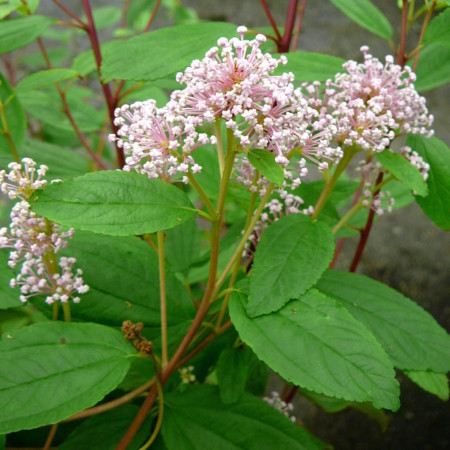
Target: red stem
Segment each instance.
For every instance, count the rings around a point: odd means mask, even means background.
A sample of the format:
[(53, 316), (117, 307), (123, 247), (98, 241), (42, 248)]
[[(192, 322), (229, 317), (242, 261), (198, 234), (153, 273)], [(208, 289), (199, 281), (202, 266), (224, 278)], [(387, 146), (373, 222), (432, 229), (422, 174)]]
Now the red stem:
[[(352, 262), (349, 271), (351, 272), (355, 272), (358, 266), (365, 248), (373, 223), (375, 215), (374, 209), (370, 209), (368, 217), (366, 224), (361, 233), (359, 242)], [(375, 185), (379, 185), (383, 178), (383, 173), (380, 173), (376, 181)], [(381, 188), (378, 188), (374, 193), (372, 197), (373, 199), (376, 198), (379, 193)]]
[(277, 43), (281, 42), (282, 38), (275, 21), (265, 0), (261, 0), (261, 2), (262, 6), (271, 25), (277, 37)]
[[(99, 40), (93, 17), (89, 0), (83, 0), (83, 6), (88, 22), (86, 28), (91, 44), (93, 51), (99, 76), (99, 78), (106, 102), (113, 133), (117, 135), (118, 129), (114, 122), (115, 116), (114, 117), (115, 101), (108, 83), (103, 83), (101, 80), (101, 69), (102, 59)], [(119, 167), (122, 168), (125, 164), (123, 149), (119, 147), (116, 142), (116, 153)]]
[(420, 36), (418, 46), (417, 44), (418, 51), (416, 52), (412, 69), (415, 73), (418, 62), (421, 50), (421, 47), (423, 39), (425, 35), (426, 30), (431, 17), (432, 13), (436, 6), (436, 0), (433, 0), (433, 2), (431, 6), (427, 11), (423, 24)]
[(295, 31), (294, 36), (290, 50), (292, 52), (294, 52), (297, 48), (302, 22), (304, 11), (306, 7), (307, 0), (302, 0), (302, 2), (298, 10), (297, 18), (295, 24)]
[(278, 52), (283, 53), (289, 52), (289, 48), (291, 43), (293, 31), (294, 26), (295, 22), (298, 0), (290, 0), (289, 3), (288, 10), (286, 18), (284, 33), (282, 38), (278, 44)]
[(86, 24), (74, 13), (68, 8), (64, 5), (58, 0), (53, 0), (54, 3), (70, 17), (78, 23), (82, 29), (86, 30)]
[(406, 39), (408, 22), (408, 0), (403, 0), (402, 17), (402, 23), (401, 30), (400, 43), (397, 55), (397, 64), (403, 67), (406, 61), (405, 52)]

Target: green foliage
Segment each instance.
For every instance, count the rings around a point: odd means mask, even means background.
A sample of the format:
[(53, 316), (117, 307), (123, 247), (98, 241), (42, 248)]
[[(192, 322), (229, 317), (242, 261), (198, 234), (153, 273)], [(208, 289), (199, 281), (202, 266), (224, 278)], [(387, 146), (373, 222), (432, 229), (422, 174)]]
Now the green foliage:
[(183, 393), (175, 392), (165, 398), (165, 418), (163, 422), (162, 431), (164, 442), (168, 449), (202, 450), (207, 448), (216, 449), (238, 449), (258, 450), (262, 448), (280, 448), (296, 450), (314, 450), (324, 448), (324, 444), (310, 435), (302, 428), (298, 427), (277, 411), (262, 400), (245, 393), (238, 403), (230, 404), (222, 404), (217, 387), (203, 385), (191, 387)]
[(51, 69), (34, 73), (26, 77), (19, 82), (16, 88), (17, 92), (25, 92), (34, 90), (66, 80), (74, 78), (78, 76), (78, 74), (75, 70), (71, 69)]
[(3, 109), (7, 125), (7, 128), (1, 116), (0, 123), (0, 153), (7, 153), (11, 155), (10, 143), (5, 135), (5, 129), (7, 129), (16, 148), (20, 146), (25, 138), (26, 132), (26, 117), (20, 102), (7, 81), (0, 72), (0, 108)]
[(450, 230), (450, 150), (444, 142), (434, 137), (427, 139), (420, 136), (410, 135), (407, 140), (407, 144), (421, 156), (430, 165), (429, 176), (427, 181), (429, 193), (428, 197), (418, 197), (415, 199), (425, 213), (436, 225), (445, 230)]
[(282, 186), (284, 179), (284, 173), (283, 169), (279, 164), (275, 162), (275, 155), (271, 153), (264, 150), (252, 150), (248, 152), (248, 156), (249, 160), (253, 167), (259, 171), (261, 175), (268, 179), (271, 182), (277, 185)]
[(45, 31), (53, 21), (51, 18), (43, 16), (34, 15), (20, 18), (11, 19), (3, 22), (0, 28), (0, 54), (7, 53), (22, 47), (30, 43)]
[(60, 421), (96, 403), (117, 386), (125, 375), (129, 367), (128, 357), (136, 352), (119, 331), (99, 325), (51, 322), (34, 325), (6, 333), (0, 342), (0, 357), (3, 376), (0, 382), (0, 402), (2, 406), (2, 415), (0, 421), (0, 433), (7, 433), (23, 429), (29, 429)]
[(443, 372), (450, 370), (450, 336), (437, 323), (434, 318), (416, 304), (393, 289), (383, 284), (364, 276), (340, 271), (327, 271), (317, 283), (317, 288), (326, 295), (335, 299), (351, 313), (354, 317), (368, 328), (381, 344), (395, 366), (401, 369), (411, 370)]
[[(139, 410), (138, 406), (130, 404), (112, 410), (94, 417), (89, 418), (71, 432), (62, 445), (58, 446), (58, 450), (77, 450), (90, 448), (101, 450), (114, 450)], [(150, 428), (151, 423), (148, 419), (138, 432), (128, 448), (130, 450), (138, 450), (145, 441)]]
[(427, 45), (432, 43), (439, 44), (445, 46), (450, 46), (450, 8), (447, 8), (442, 12), (430, 22), (423, 40), (423, 44)]
[(442, 373), (438, 373), (423, 371), (405, 371), (405, 374), (415, 383), (419, 386), (426, 391), (435, 395), (444, 401), (449, 401), (449, 392), (448, 379), (446, 374)]
[(231, 298), (229, 308), (232, 321), (239, 333), (242, 340), (250, 346), (259, 358), (265, 362), (285, 379), (308, 390), (351, 401), (370, 402), (377, 408), (397, 410), (399, 406), (399, 388), (394, 371), (387, 355), (373, 336), (367, 329), (332, 298), (324, 295), (315, 289), (311, 289), (301, 297), (288, 303), (279, 311), (251, 319), (246, 311), (247, 305), (246, 296), (241, 292), (234, 293)]
[(177, 226), (195, 215), (196, 211), (186, 195), (179, 189), (174, 186), (156, 179), (151, 180), (141, 174), (118, 171), (102, 171), (89, 174), (49, 186), (35, 194), (32, 203), (32, 207), (35, 212), (61, 224), (89, 231), (118, 236), (136, 235), (164, 230)]
[[(120, 328), (122, 321), (145, 322), (145, 335), (158, 343), (160, 336), (161, 319), (160, 310), (158, 257), (146, 242), (135, 237), (113, 237), (78, 231), (66, 253), (77, 258), (77, 265), (83, 268), (83, 278), (90, 287), (90, 291), (83, 296), (83, 301), (71, 307), (72, 315), (80, 320), (93, 321)], [(195, 311), (191, 301), (184, 287), (175, 277), (170, 270), (166, 268), (168, 328), (171, 340), (175, 343), (186, 331)]]
[(287, 66), (280, 66), (276, 69), (275, 73), (280, 75), (285, 72), (288, 71), (293, 73), (296, 80), (308, 82), (316, 81), (325, 81), (328, 79), (333, 78), (336, 73), (341, 73), (343, 70), (342, 66), (346, 60), (335, 56), (305, 51), (296, 51), (287, 55), (288, 61)]
[(249, 315), (253, 317), (272, 312), (282, 308), (291, 298), (297, 298), (315, 283), (329, 264), (333, 256), (334, 246), (334, 239), (329, 228), (323, 222), (313, 222), (309, 217), (299, 214), (284, 216), (265, 230), (256, 250), (252, 272), (250, 279), (250, 289), (247, 310)]
[[(236, 26), (228, 23), (213, 23), (204, 22), (193, 24), (181, 25), (157, 30), (126, 40), (116, 41), (104, 48), (103, 55), (102, 73), (107, 82), (113, 79), (134, 80), (142, 81), (149, 80), (155, 80), (174, 74), (188, 66), (193, 59), (202, 58), (213, 42), (223, 35), (235, 35)], [(173, 45), (172, 37), (177, 36), (177, 45)]]
[(413, 191), (417, 192), (418, 195), (422, 196), (426, 196), (428, 192), (427, 186), (422, 175), (420, 173), (418, 169), (414, 166), (404, 157), (400, 154), (394, 153), (390, 150), (386, 150), (376, 155), (378, 160), (383, 166), (386, 169), (396, 178), (403, 183)]
[(330, 0), (339, 10), (360, 26), (377, 35), (388, 40), (392, 38), (393, 33), (391, 24), (379, 9), (372, 3), (368, 0), (360, 0), (356, 1), (352, 0)]
[(437, 44), (432, 44), (427, 46), (421, 51), (416, 71), (417, 79), (415, 86), (420, 93), (440, 86), (450, 82), (450, 47)]

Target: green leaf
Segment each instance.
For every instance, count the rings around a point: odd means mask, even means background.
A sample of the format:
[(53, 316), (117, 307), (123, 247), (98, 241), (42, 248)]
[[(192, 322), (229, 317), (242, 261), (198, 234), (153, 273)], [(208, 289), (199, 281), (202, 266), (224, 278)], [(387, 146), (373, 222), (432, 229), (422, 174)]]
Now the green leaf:
[[(144, 322), (146, 336), (158, 342), (161, 332), (158, 257), (145, 241), (134, 237), (113, 237), (77, 231), (65, 254), (73, 256), (77, 259), (77, 267), (83, 268), (83, 281), (90, 286), (89, 292), (83, 295), (82, 301), (78, 304), (71, 305), (72, 316), (82, 320), (94, 321), (120, 328), (123, 321)], [(166, 268), (167, 310), (168, 334), (172, 341), (179, 339), (181, 333), (187, 331), (189, 324), (195, 314), (195, 310), (184, 286), (175, 277), (171, 271)]]
[(275, 75), (280, 75), (285, 72), (293, 72), (296, 81), (303, 81), (307, 82), (318, 81), (326, 81), (327, 79), (334, 78), (335, 75), (343, 71), (342, 65), (346, 62), (344, 59), (329, 55), (304, 51), (296, 51), (287, 55), (288, 61), (287, 66), (279, 66), (275, 71)]
[[(26, 134), (26, 118), (21, 104), (17, 97), (11, 88), (5, 77), (0, 73), (0, 101), (3, 105), (7, 124), (9, 132), (15, 147), (18, 149), (22, 144)], [(0, 120), (0, 149), (7, 150), (8, 154), (12, 155), (10, 145), (10, 143), (4, 134), (4, 129), (5, 131), (3, 120)]]
[(21, 306), (21, 302), (19, 300), (20, 292), (16, 289), (12, 289), (10, 286), (10, 280), (15, 277), (15, 272), (8, 265), (9, 255), (9, 251), (0, 251), (0, 310)]
[(376, 35), (388, 40), (392, 38), (393, 31), (390, 23), (380, 10), (372, 3), (368, 0), (360, 0), (356, 1), (352, 0), (330, 0), (338, 9), (353, 21), (365, 29), (366, 29)]
[(21, 18), (17, 18), (3, 21), (0, 30), (0, 54), (7, 53), (24, 46), (31, 42), (46, 30), (53, 20), (51, 18), (43, 16), (34, 15)]
[(422, 196), (426, 196), (428, 192), (427, 185), (423, 177), (417, 168), (410, 163), (405, 157), (400, 154), (391, 152), (390, 150), (386, 150), (376, 155), (378, 160), (383, 166), (386, 169), (396, 178), (408, 187), (413, 191), (417, 192), (418, 195)]
[(311, 218), (302, 214), (291, 214), (280, 219), (268, 227), (264, 232), (256, 250), (250, 281), (250, 291), (247, 309), (248, 314), (253, 317), (280, 309), (286, 302), (301, 295), (317, 281), (332, 259), (334, 248), (334, 239), (328, 226), (321, 222), (313, 222)]
[(417, 79), (415, 83), (415, 88), (420, 92), (426, 91), (432, 89), (450, 82), (450, 47), (437, 44), (432, 44), (427, 46), (421, 51), (416, 71)]
[(427, 180), (429, 195), (426, 197), (416, 197), (416, 200), (424, 212), (436, 225), (445, 230), (450, 230), (450, 150), (444, 142), (434, 137), (427, 139), (417, 135), (410, 135), (405, 143), (414, 150), (430, 165), (429, 176)]
[(279, 164), (275, 162), (275, 155), (265, 150), (260, 150), (252, 150), (248, 152), (248, 158), (253, 167), (258, 170), (261, 174), (271, 182), (277, 185), (281, 186), (284, 181), (284, 172), (283, 168)]
[[(67, 117), (62, 111), (61, 100), (57, 97), (41, 91), (30, 91), (19, 93), (19, 98), (23, 106), (28, 113), (46, 125), (65, 131), (73, 133), (73, 128)], [(95, 109), (81, 99), (70, 98), (68, 101), (72, 115), (79, 129), (84, 132), (89, 132), (98, 130), (102, 128), (104, 120), (104, 116), (101, 110)]]
[(256, 450), (265, 449), (314, 450), (324, 448), (323, 444), (304, 429), (295, 425), (281, 413), (262, 400), (245, 393), (238, 403), (230, 404), (222, 404), (218, 390), (215, 386), (202, 385), (190, 386), (184, 393), (174, 392), (165, 397), (164, 421), (162, 427), (164, 442), (168, 449), (199, 450), (211, 449), (218, 450)]
[(444, 401), (449, 401), (449, 392), (448, 379), (446, 374), (422, 371), (405, 371), (405, 374), (415, 383), (419, 386), (426, 391), (435, 395)]
[(220, 395), (222, 402), (226, 404), (234, 403), (240, 400), (245, 390), (249, 369), (249, 351), (245, 348), (227, 348), (221, 353), (217, 362), (216, 373), (219, 385)]
[(194, 262), (200, 255), (200, 234), (195, 220), (191, 219), (180, 225), (166, 232), (165, 251), (166, 258), (169, 263), (172, 270), (176, 272), (186, 273)]
[(399, 388), (394, 371), (387, 355), (370, 332), (348, 312), (331, 298), (324, 295), (314, 288), (298, 299), (290, 302), (277, 312), (251, 319), (246, 313), (245, 296), (241, 293), (234, 293), (230, 299), (229, 307), (231, 319), (242, 340), (252, 348), (256, 355), (286, 380), (306, 389), (330, 396), (358, 402), (371, 402), (377, 408), (397, 410), (399, 406)]
[(72, 69), (51, 69), (34, 73), (21, 80), (18, 84), (16, 88), (17, 91), (22, 92), (31, 91), (37, 89), (63, 81), (77, 77), (78, 73)]
[(382, 187), (381, 192), (388, 192), (394, 198), (395, 202), (392, 206), (393, 209), (400, 209), (414, 202), (416, 199), (409, 188), (400, 182), (395, 180), (392, 180)]
[(442, 12), (430, 22), (427, 28), (426, 33), (423, 40), (423, 44), (427, 45), (433, 43), (435, 43), (446, 46), (450, 46), (450, 8), (447, 8)]
[(30, 157), (39, 165), (43, 164), (49, 167), (46, 177), (47, 180), (62, 179), (70, 178), (88, 173), (90, 169), (88, 160), (74, 150), (69, 148), (55, 145), (48, 142), (31, 139), (27, 139), (19, 151), (20, 157)]
[(382, 345), (396, 367), (407, 370), (429, 370), (437, 372), (447, 372), (450, 368), (450, 337), (436, 322), (433, 317), (412, 301), (388, 286), (364, 276), (340, 271), (327, 271), (317, 283), (317, 288), (326, 295), (334, 298), (348, 310), (354, 317), (368, 328)]
[(136, 352), (119, 331), (95, 324), (62, 323), (53, 321), (37, 324), (7, 333), (0, 342), (0, 359), (3, 375), (0, 381), (0, 401), (2, 412), (0, 423), (0, 433), (8, 433), (24, 429), (29, 429), (58, 422), (78, 412), (95, 404), (118, 385), (125, 375), (129, 367), (128, 357)]
[(245, 387), (246, 391), (258, 396), (263, 396), (266, 391), (267, 386), (269, 379), (269, 373), (268, 366), (263, 362), (251, 351), (250, 353), (248, 374), (247, 378), (247, 382)]
[[(47, 67), (46, 62), (40, 50), (33, 52), (28, 52), (20, 57), (20, 63), (24, 65), (28, 68)], [(47, 51), (47, 55), (53, 67), (54, 66), (59, 66), (63, 65), (68, 58), (72, 55), (68, 48), (49, 48)]]
[[(127, 430), (133, 420), (139, 411), (139, 407), (136, 405), (128, 404), (99, 415), (89, 418), (85, 421), (69, 434), (62, 444), (58, 446), (58, 450), (77, 450), (86, 449), (109, 450), (114, 450)], [(126, 449), (130, 450), (138, 450), (145, 441), (150, 429), (150, 421), (147, 420), (144, 424), (138, 431), (135, 437)]]
[(169, 229), (179, 225), (195, 215), (196, 211), (184, 192), (174, 186), (156, 179), (151, 180), (140, 174), (121, 171), (102, 171), (84, 175), (61, 183), (56, 183), (46, 187), (43, 191), (37, 191), (31, 200), (32, 208), (35, 212), (61, 224), (83, 230), (118, 236), (136, 235)]
[(2, 19), (18, 9), (22, 4), (21, 0), (10, 0), (4, 5), (0, 5), (0, 19)]
[[(203, 22), (192, 24), (182, 25), (164, 28), (125, 40), (116, 41), (111, 45), (102, 49), (103, 58), (102, 73), (106, 82), (114, 79), (143, 81), (148, 80), (156, 80), (183, 70), (195, 59), (203, 58), (206, 51), (213, 47), (220, 36), (236, 37), (236, 26), (232, 24), (216, 22)], [(174, 43), (173, 38), (176, 37), (176, 46)]]

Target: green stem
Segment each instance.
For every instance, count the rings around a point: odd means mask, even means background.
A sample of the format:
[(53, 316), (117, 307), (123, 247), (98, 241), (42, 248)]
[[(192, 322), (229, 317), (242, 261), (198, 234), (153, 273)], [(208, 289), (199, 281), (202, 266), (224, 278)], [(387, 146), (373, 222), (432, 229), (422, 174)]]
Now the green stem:
[(213, 298), (216, 296), (220, 288), (224, 282), (229, 272), (233, 266), (236, 260), (238, 260), (242, 255), (245, 245), (255, 226), (271, 194), (274, 187), (272, 182), (267, 189), (267, 191), (265, 195), (261, 201), (246, 230), (243, 235), (239, 244), (229, 261), (227, 265), (217, 281)]
[(220, 173), (220, 177), (222, 178), (225, 164), (223, 146), (222, 134), (221, 129), (221, 121), (220, 117), (217, 117), (215, 121), (215, 134), (217, 141), (217, 147), (219, 166)]
[(162, 366), (163, 368), (167, 365), (168, 361), (168, 348), (167, 325), (167, 317), (166, 294), (165, 260), (165, 256), (164, 245), (165, 236), (163, 231), (157, 231), (158, 250), (159, 270), (160, 292), (161, 325), (162, 354)]
[(332, 230), (332, 233), (335, 234), (341, 229), (354, 214), (362, 208), (363, 208), (362, 202), (359, 202), (353, 206), (340, 220), (334, 227)]
[(59, 304), (59, 302), (54, 302), (53, 305), (53, 311), (52, 320), (54, 321), (58, 320)]
[(189, 181), (194, 188), (196, 190), (204, 204), (207, 208), (210, 214), (210, 215), (214, 216), (216, 215), (216, 211), (209, 198), (204, 191), (190, 170), (187, 174)]
[(71, 322), (71, 317), (70, 306), (68, 302), (62, 302), (62, 306), (64, 315), (64, 318), (66, 322)]
[(15, 162), (19, 163), (19, 156), (14, 142), (10, 133), (6, 117), (5, 110), (5, 106), (0, 98), (0, 115), (2, 122), (3, 128), (2, 133), (5, 137), (11, 149)]
[(345, 169), (354, 155), (358, 150), (354, 147), (345, 147), (344, 150), (344, 155), (338, 164), (331, 179), (328, 180), (314, 208), (314, 212), (311, 218), (316, 219), (322, 210), (331, 194), (338, 179)]

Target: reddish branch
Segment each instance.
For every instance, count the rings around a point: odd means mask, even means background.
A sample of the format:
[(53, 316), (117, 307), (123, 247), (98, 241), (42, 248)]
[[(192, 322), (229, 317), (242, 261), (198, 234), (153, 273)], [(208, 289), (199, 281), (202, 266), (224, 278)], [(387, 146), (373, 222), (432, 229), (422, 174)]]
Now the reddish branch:
[(399, 48), (397, 54), (397, 64), (403, 67), (406, 61), (405, 52), (406, 39), (408, 22), (408, 0), (403, 0), (402, 17), (402, 23), (401, 30), (400, 43)]

